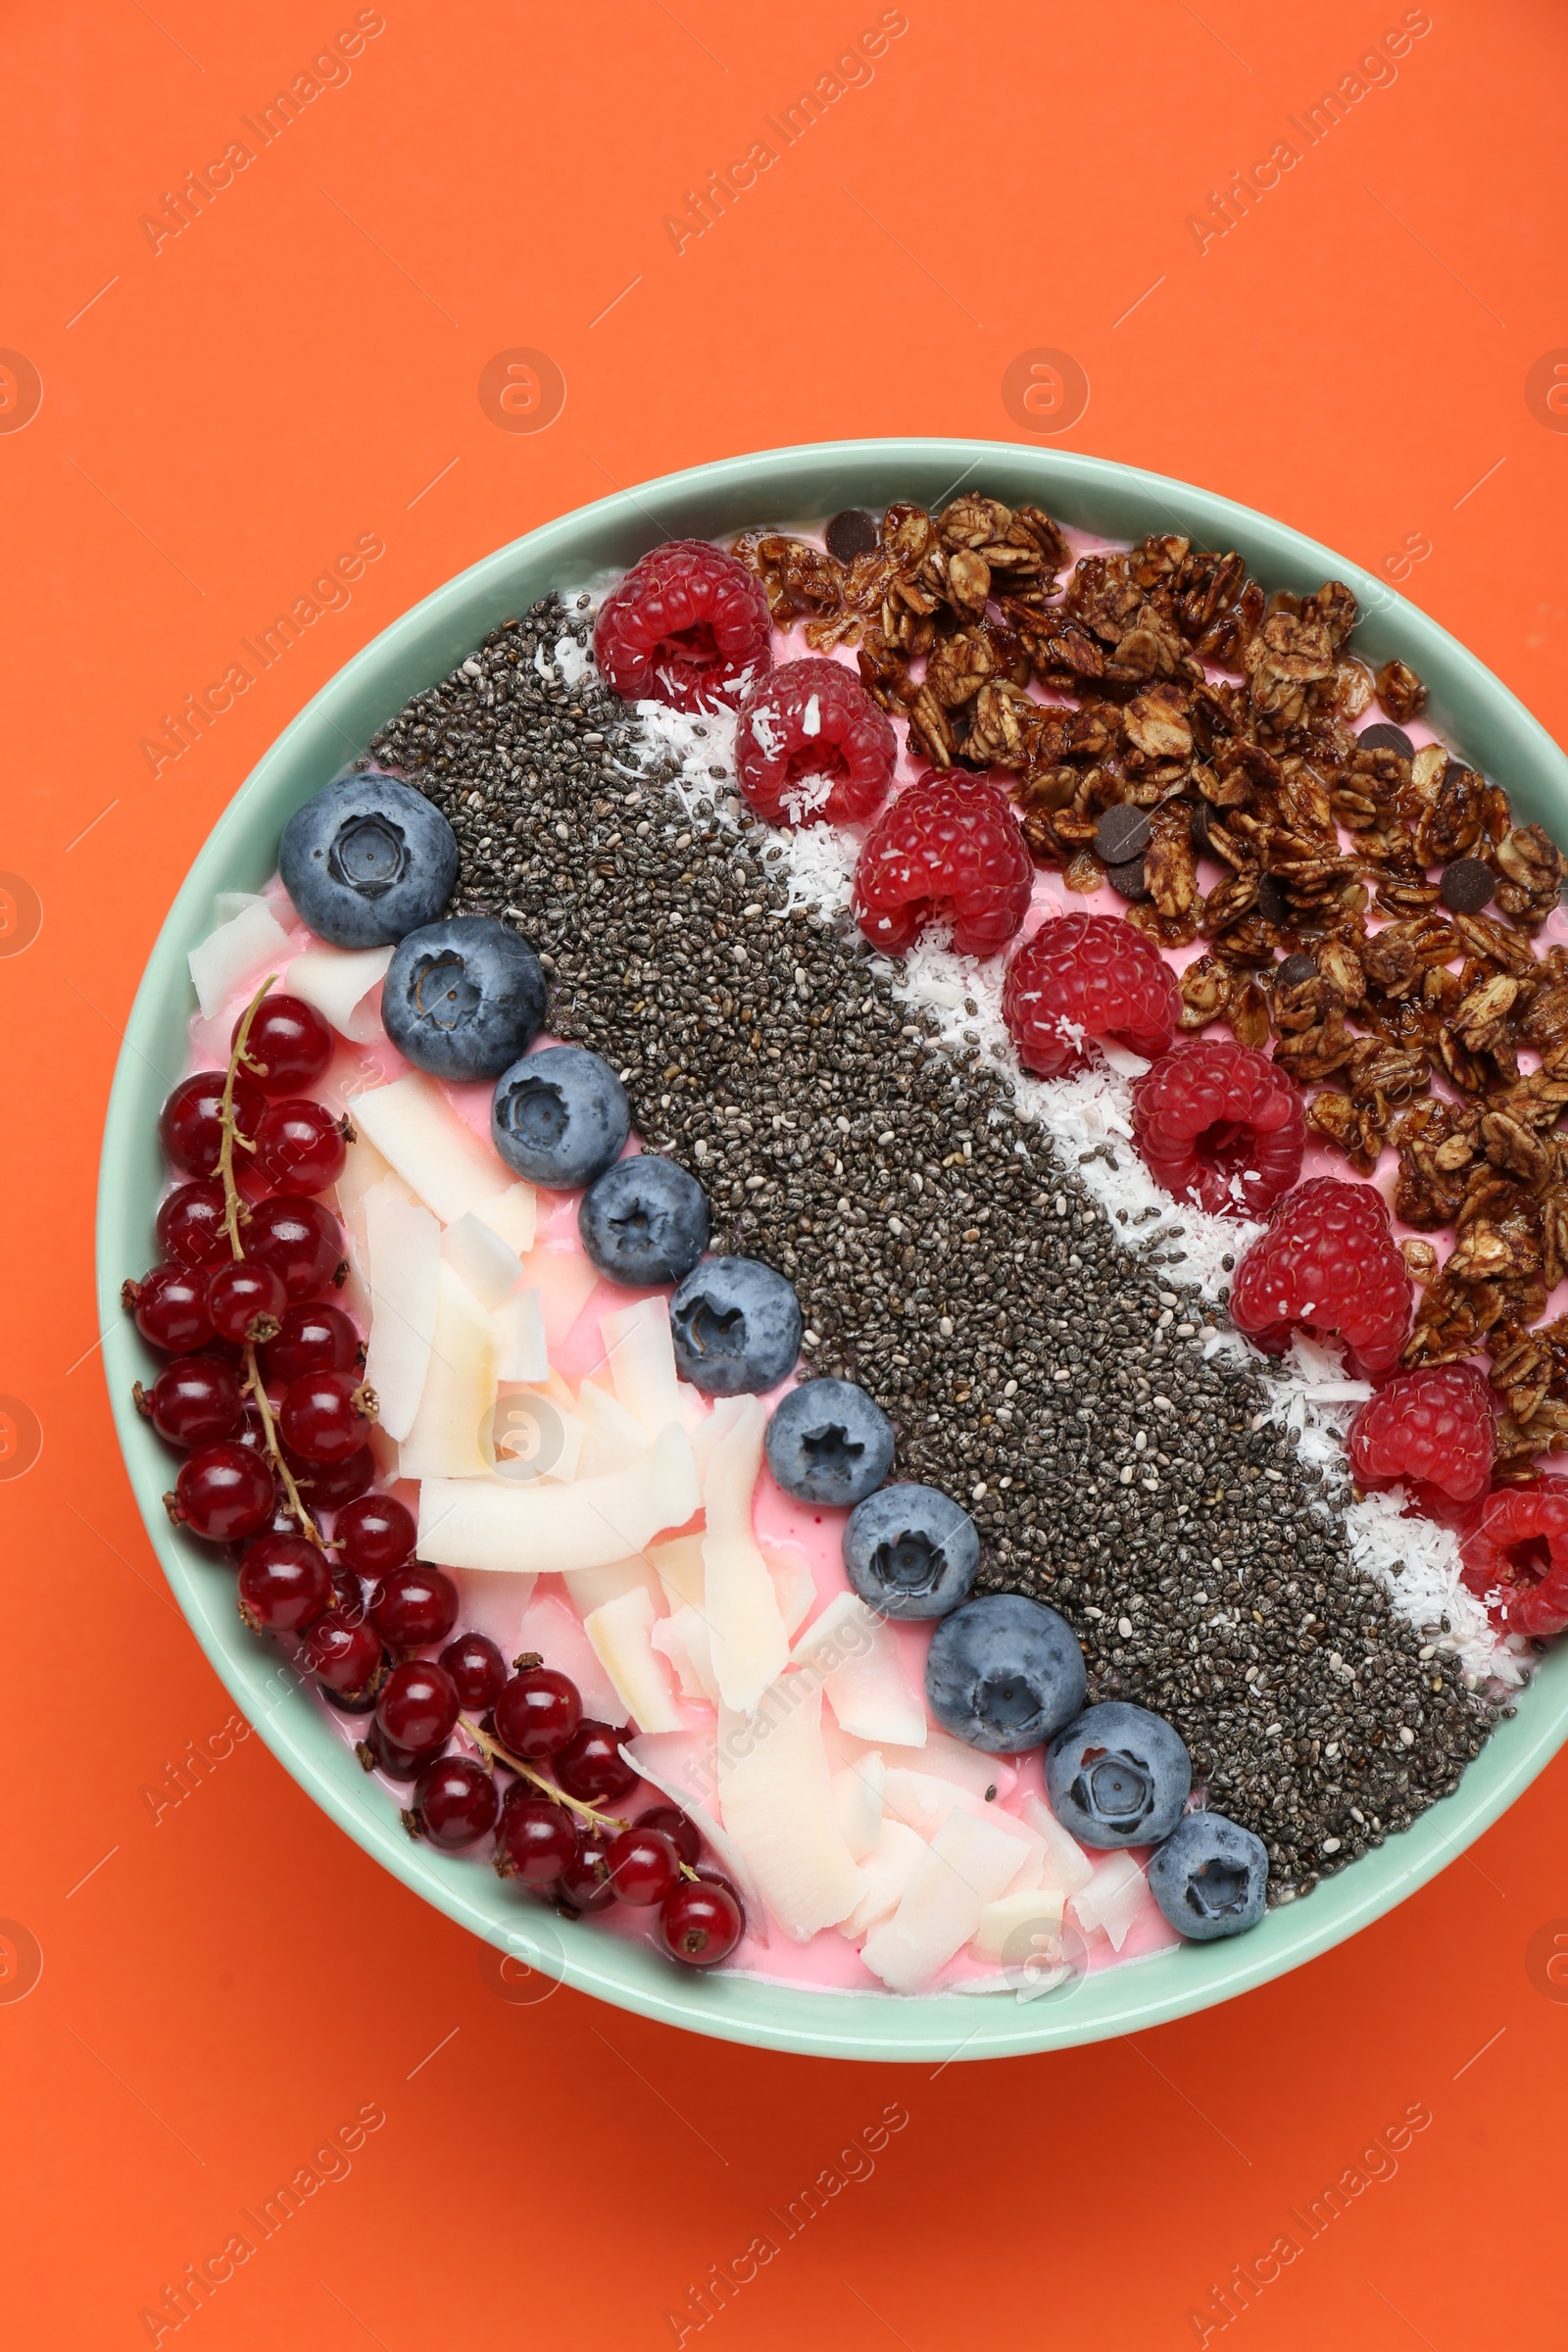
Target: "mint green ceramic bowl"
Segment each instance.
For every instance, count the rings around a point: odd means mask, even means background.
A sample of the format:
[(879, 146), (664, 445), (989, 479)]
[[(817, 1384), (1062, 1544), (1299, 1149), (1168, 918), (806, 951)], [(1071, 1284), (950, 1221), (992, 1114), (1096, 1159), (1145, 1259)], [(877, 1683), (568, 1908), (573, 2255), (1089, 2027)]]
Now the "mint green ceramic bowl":
[(442, 587), (374, 641), (323, 688), (264, 758), (216, 826), (169, 914), (135, 1000), (109, 1104), (100, 1191), (97, 1254), (107, 1377), (126, 1463), (153, 1543), (179, 1602), (230, 1694), (294, 1777), (365, 1849), (422, 1896), (514, 1960), (496, 1966), (513, 1998), (542, 1998), (561, 1980), (616, 2005), (725, 2039), (819, 2055), (895, 2061), (991, 2057), (1071, 2045), (1175, 2019), (1273, 1979), (1348, 1937), (1435, 1875), (1496, 1818), (1555, 1752), (1568, 1729), (1568, 1650), (1559, 1647), (1451, 1798), (1299, 1902), (1274, 1910), (1252, 1934), (1230, 1942), (1186, 1946), (1038, 1998), (814, 1993), (718, 1974), (684, 1973), (588, 1922), (565, 1923), (507, 1891), (489, 1871), (408, 1839), (384, 1791), (369, 1781), (267, 1642), (247, 1636), (234, 1613), (231, 1573), (171, 1527), (159, 1499), (171, 1482), (169, 1454), (129, 1403), (132, 1380), (150, 1377), (148, 1352), (118, 1305), (121, 1280), (153, 1260), (153, 1219), (164, 1177), (156, 1137), (157, 1109), (179, 1070), (193, 998), (185, 955), (211, 929), (217, 891), (259, 888), (274, 868), (280, 826), (408, 698), (443, 677), (490, 629), (552, 590), (628, 564), (663, 537), (717, 535), (753, 522), (797, 519), (907, 498), (934, 508), (960, 485), (1043, 507), (1068, 522), (1114, 538), (1174, 529), (1204, 545), (1239, 549), (1266, 586), (1306, 592), (1330, 576), (1348, 582), (1366, 613), (1356, 644), (1375, 662), (1402, 655), (1430, 685), (1432, 719), (1482, 768), (1504, 783), (1522, 813), (1568, 839), (1568, 761), (1511, 694), (1440, 627), (1367, 572), (1277, 521), (1177, 481), (1071, 453), (982, 442), (912, 439), (821, 444), (713, 463), (617, 495), (535, 530)]

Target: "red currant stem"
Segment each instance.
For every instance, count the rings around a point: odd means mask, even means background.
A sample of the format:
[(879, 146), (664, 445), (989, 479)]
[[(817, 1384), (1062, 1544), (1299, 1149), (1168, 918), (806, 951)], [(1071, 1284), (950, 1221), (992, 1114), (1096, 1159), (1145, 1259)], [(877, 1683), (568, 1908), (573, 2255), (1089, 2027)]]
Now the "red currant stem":
[(510, 1769), (530, 1782), (551, 1801), (569, 1807), (596, 1826), (621, 1832), (629, 1826), (624, 1819), (607, 1814), (591, 1804), (570, 1795), (548, 1782), (527, 1764), (514, 1756), (466, 1715), (460, 1718), (463, 1727), (481, 1747), (489, 1761), (498, 1759)]
[(272, 1414), (253, 1344), (247, 1344), (245, 1349), (247, 1379), (244, 1386), (257, 1404), (267, 1449), (275, 1471), (283, 1486), (288, 1506), (307, 1539), (324, 1553), (325, 1542), (300, 1494), (292, 1473), (282, 1453)]
[(221, 1229), (228, 1236), (234, 1259), (243, 1259), (244, 1252), (239, 1232), (239, 1200), (233, 1172), (233, 1150), (236, 1139), (248, 1150), (255, 1150), (250, 1140), (238, 1136), (233, 1107), (234, 1085), (242, 1061), (248, 1061), (246, 1047), (253, 1020), (275, 976), (270, 974), (245, 1011), (236, 1031), (226, 1072), (220, 1112), (221, 1138), (219, 1166), (226, 1203)]
[[(225, 1204), (221, 1230), (227, 1235), (234, 1259), (243, 1261), (244, 1251), (239, 1230), (240, 1202), (233, 1170), (233, 1150), (236, 1140), (250, 1151), (255, 1147), (238, 1133), (233, 1106), (234, 1086), (241, 1062), (256, 1069), (246, 1051), (253, 1020), (275, 976), (270, 974), (246, 1009), (237, 1028), (226, 1071), (220, 1112), (221, 1138), (219, 1164)], [(282, 1452), (253, 1342), (247, 1342), (244, 1352), (247, 1376), (244, 1386), (257, 1404), (268, 1454), (282, 1485), (289, 1509), (306, 1537), (324, 1553), (325, 1542), (302, 1498)]]

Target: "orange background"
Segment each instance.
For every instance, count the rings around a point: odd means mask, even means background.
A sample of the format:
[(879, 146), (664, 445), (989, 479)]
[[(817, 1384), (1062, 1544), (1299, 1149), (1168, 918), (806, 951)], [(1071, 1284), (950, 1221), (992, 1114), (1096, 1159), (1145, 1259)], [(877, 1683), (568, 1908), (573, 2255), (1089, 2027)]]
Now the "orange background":
[[(102, 1111), (125, 1012), (163, 912), (199, 843), (261, 751), (325, 677), (395, 615), (488, 549), (610, 488), (713, 456), (849, 433), (1023, 435), (999, 394), (1008, 361), (1041, 344), (1072, 353), (1093, 390), (1065, 444), (1192, 478), (1280, 515), (1397, 580), (1563, 730), (1562, 422), (1526, 377), (1568, 334), (1561, 135), (1568, 25), (1548, 0), (1433, 0), (1430, 30), (1235, 226), (1200, 252), (1187, 217), (1275, 144), (1405, 13), (1380, 1), (1102, 0), (1094, 7), (908, 0), (908, 30), (718, 221), (677, 254), (662, 221), (881, 15), (870, 0), (542, 5), (385, 0), (383, 31), (194, 221), (155, 253), (138, 221), (358, 16), (349, 0), (62, 2), (5, 14), (0, 148), (11, 230), (0, 336), (39, 372), (42, 407), (1, 440), (4, 865), (38, 894), (42, 932), (0, 965), (7, 1171), (0, 1385), (42, 1424), (42, 1457), (0, 1487), (8, 1601), (0, 1909), (42, 1947), (42, 1980), (0, 2009), (8, 2343), (103, 2348), (153, 2340), (141, 2315), (366, 2104), (386, 2122), (186, 2326), (220, 2348), (674, 2343), (665, 2315), (897, 2100), (908, 2123), (701, 2335), (713, 2344), (941, 2347), (988, 2332), (1136, 2348), (1198, 2341), (1189, 2314), (1413, 2103), (1433, 2121), (1233, 2327), (1250, 2346), (1465, 2344), (1559, 2344), (1560, 2150), (1568, 2032), (1537, 1933), (1568, 1910), (1568, 1761), (1554, 1766), (1472, 1854), (1352, 1945), (1228, 2008), (1123, 2042), (1010, 2065), (885, 2070), (795, 2060), (686, 2038), (562, 1991), (537, 2008), (498, 1998), (476, 1945), (376, 1869), (313, 1808), (254, 1738), (156, 1822), (146, 1792), (231, 1710), (166, 1592), (120, 1469), (96, 1357), (90, 1230)], [(353, 593), (155, 781), (140, 743), (364, 532), (386, 543)], [(502, 431), (475, 391), (487, 361), (517, 345), (546, 352), (565, 375), (566, 408), (546, 432)]]

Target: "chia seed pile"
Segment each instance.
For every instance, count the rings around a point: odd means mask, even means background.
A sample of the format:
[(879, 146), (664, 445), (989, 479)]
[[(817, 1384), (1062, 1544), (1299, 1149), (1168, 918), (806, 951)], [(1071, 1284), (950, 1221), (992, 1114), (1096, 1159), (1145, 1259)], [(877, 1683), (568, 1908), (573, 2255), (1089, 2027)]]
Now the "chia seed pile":
[(980, 1590), (1020, 1590), (1061, 1609), (1085, 1647), (1091, 1700), (1122, 1696), (1174, 1723), (1212, 1804), (1265, 1839), (1273, 1901), (1303, 1891), (1450, 1792), (1490, 1733), (1493, 1707), (1465, 1689), (1437, 1623), (1417, 1629), (1395, 1616), (1383, 1585), (1357, 1571), (1319, 1482), (1266, 1420), (1268, 1399), (1253, 1372), (1210, 1361), (1154, 1250), (1133, 1255), (979, 1054), (954, 1056), (893, 996), (856, 932), (787, 906), (769, 832), (736, 802), (724, 767), (694, 814), (640, 759), (639, 722), (590, 668), (575, 688), (541, 670), (564, 633), (587, 645), (587, 620), (551, 598), (496, 632), (446, 680), (411, 701), (372, 741), (371, 756), (424, 791), (452, 821), (463, 857), (454, 911), (502, 915), (531, 939), (552, 978), (551, 1029), (603, 1054), (622, 1074), (642, 1140), (689, 1168), (710, 1194), (714, 1249), (763, 1257), (796, 1284), (808, 1326), (803, 1369), (859, 1381), (899, 1429), (897, 1475), (942, 1487), (969, 1508), (984, 1543)]

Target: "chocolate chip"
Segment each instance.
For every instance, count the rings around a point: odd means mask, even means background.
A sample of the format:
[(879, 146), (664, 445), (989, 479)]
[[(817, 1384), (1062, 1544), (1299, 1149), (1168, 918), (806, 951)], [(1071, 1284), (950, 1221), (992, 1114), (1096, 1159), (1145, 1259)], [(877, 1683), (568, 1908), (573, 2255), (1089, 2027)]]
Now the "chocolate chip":
[(1191, 808), (1189, 821), (1191, 846), (1195, 855), (1202, 855), (1209, 848), (1208, 831), (1212, 811), (1208, 803), (1200, 798)]
[(860, 510), (846, 510), (834, 515), (827, 525), (824, 536), (828, 552), (841, 564), (847, 566), (858, 556), (872, 551), (879, 543), (878, 528), (871, 515)]
[(1296, 953), (1286, 957), (1275, 971), (1275, 986), (1288, 989), (1297, 987), (1317, 977), (1317, 967), (1312, 956), (1302, 953)]
[(1099, 819), (1095, 842), (1096, 854), (1107, 867), (1122, 865), (1133, 859), (1141, 860), (1151, 842), (1152, 830), (1148, 817), (1143, 810), (1129, 804), (1121, 804), (1108, 808)]
[(1363, 730), (1357, 739), (1357, 748), (1372, 750), (1382, 748), (1389, 749), (1407, 759), (1413, 758), (1415, 748), (1407, 734), (1398, 726), (1386, 722), (1377, 722)]
[(1284, 885), (1275, 876), (1265, 873), (1259, 879), (1257, 906), (1259, 914), (1266, 923), (1277, 926), (1288, 922), (1291, 913), (1290, 901)]
[(1480, 858), (1464, 858), (1453, 861), (1444, 868), (1440, 888), (1443, 904), (1454, 912), (1477, 913), (1490, 903), (1494, 893), (1496, 877), (1492, 867)]
[(1151, 895), (1147, 880), (1144, 857), (1140, 856), (1106, 866), (1106, 878), (1112, 888), (1125, 900), (1136, 903), (1147, 902)]

